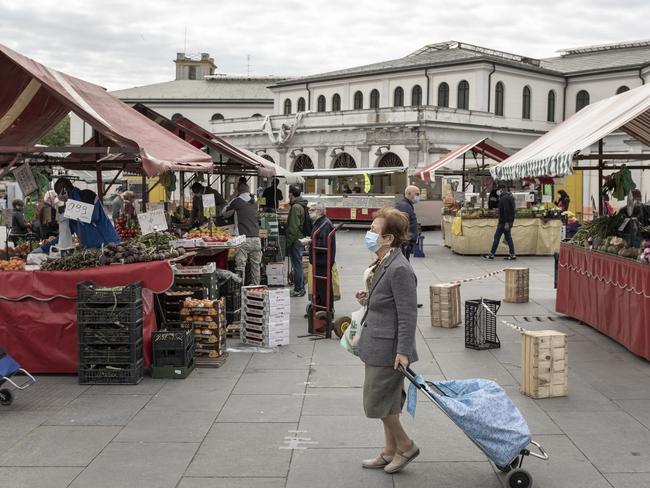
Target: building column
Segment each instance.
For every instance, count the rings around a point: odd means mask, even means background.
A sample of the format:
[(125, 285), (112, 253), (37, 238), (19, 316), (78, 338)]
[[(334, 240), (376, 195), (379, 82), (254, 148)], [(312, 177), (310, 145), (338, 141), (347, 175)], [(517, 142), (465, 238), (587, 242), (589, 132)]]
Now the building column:
[(361, 155), (360, 167), (363, 168), (368, 168), (369, 166), (369, 152), (371, 148), (369, 145), (364, 145), (356, 147), (360, 151)]
[(418, 163), (419, 155), (421, 148), (419, 144), (408, 144), (404, 146), (409, 151), (409, 159), (408, 163), (410, 169), (416, 168)]
[(283, 168), (290, 170), (291, 169), (287, 167), (287, 156), (288, 148), (286, 147), (277, 147), (276, 150), (277, 151), (279, 156), (278, 160), (278, 164)]
[[(326, 169), (326, 160), (328, 147), (324, 146), (318, 146), (314, 148), (317, 153), (316, 169)], [(316, 181), (316, 193), (321, 194), (325, 194), (327, 191), (327, 187), (328, 179), (317, 178)]]

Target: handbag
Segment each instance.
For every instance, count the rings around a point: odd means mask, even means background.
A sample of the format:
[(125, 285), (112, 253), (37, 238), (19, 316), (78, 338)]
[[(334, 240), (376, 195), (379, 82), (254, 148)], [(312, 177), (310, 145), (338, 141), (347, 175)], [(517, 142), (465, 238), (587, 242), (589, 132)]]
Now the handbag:
[(344, 333), (340, 340), (340, 345), (346, 350), (356, 356), (358, 356), (359, 343), (363, 329), (362, 325), (362, 321), (365, 315), (365, 308), (362, 308), (353, 312), (352, 311), (350, 324)]

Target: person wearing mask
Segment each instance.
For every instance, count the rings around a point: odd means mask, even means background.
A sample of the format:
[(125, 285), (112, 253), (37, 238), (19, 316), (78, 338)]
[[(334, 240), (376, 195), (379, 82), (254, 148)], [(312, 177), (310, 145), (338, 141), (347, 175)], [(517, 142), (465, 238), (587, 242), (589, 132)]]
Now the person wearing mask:
[(570, 199), (567, 193), (563, 190), (559, 190), (558, 193), (558, 199), (555, 203), (557, 207), (558, 207), (563, 211), (567, 211), (569, 208), (570, 203)]
[(50, 237), (58, 235), (59, 224), (57, 220), (57, 213), (56, 204), (57, 196), (55, 191), (49, 189), (44, 196), (44, 203), (38, 214), (38, 220), (40, 224), (40, 237), (44, 240)]
[(122, 212), (124, 203), (124, 193), (126, 189), (123, 187), (119, 187), (116, 191), (111, 202), (111, 212), (112, 220), (115, 222)]
[(516, 207), (514, 198), (510, 191), (508, 191), (504, 185), (501, 185), (499, 191), (499, 201), (498, 212), (499, 210), (498, 224), (495, 232), (493, 244), (490, 253), (483, 257), (487, 259), (494, 259), (502, 235), (504, 235), (509, 248), (509, 255), (504, 259), (509, 260), (516, 260), (514, 244), (511, 233), (514, 224)]
[[(328, 268), (331, 270), (335, 262), (336, 248), (336, 237), (334, 235), (330, 244), (330, 258), (328, 263), (327, 250), (319, 250), (328, 248), (328, 238), (329, 234), (334, 228), (333, 224), (325, 214), (325, 205), (321, 202), (315, 202), (308, 205), (308, 215), (312, 223), (312, 229), (311, 237), (305, 237), (301, 242), (306, 245), (310, 243), (317, 248), (315, 254), (315, 262), (313, 262), (313, 254), (310, 249), (309, 256), (309, 261), (312, 267), (312, 275), (326, 276)], [(329, 292), (326, 288), (326, 280), (314, 280), (314, 286), (315, 300), (318, 305), (325, 306), (327, 298), (327, 292), (332, 293), (331, 285)]]
[(262, 257), (261, 241), (259, 237), (259, 223), (257, 217), (257, 205), (250, 193), (250, 190), (247, 184), (240, 184), (238, 187), (238, 196), (225, 206), (221, 214), (228, 219), (235, 213), (237, 217), (239, 235), (246, 235), (246, 239), (237, 250), (235, 258), (235, 269), (240, 274), (245, 281), (247, 265), (250, 265), (250, 285), (260, 285), (260, 268)]
[(396, 209), (406, 214), (409, 224), (409, 239), (402, 244), (402, 251), (407, 259), (409, 261), (413, 247), (417, 245), (418, 231), (417, 217), (413, 206), (420, 201), (420, 189), (416, 186), (410, 185), (406, 187), (404, 194), (404, 198), (399, 201), (394, 205)]
[(214, 195), (216, 210), (215, 215), (219, 214), (226, 203), (226, 202), (222, 195), (216, 190), (210, 187), (207, 187), (197, 181), (192, 185), (191, 189), (193, 193), (192, 206), (190, 221), (193, 226), (199, 226), (204, 224), (208, 221), (205, 216), (203, 204), (203, 195), (211, 194)]
[(278, 187), (280, 182), (279, 178), (275, 177), (272, 182), (270, 186), (264, 190), (262, 196), (265, 200), (264, 208), (269, 211), (276, 211), (279, 202), (283, 200), (283, 195), (282, 191)]
[(498, 209), (499, 199), (498, 190), (495, 184), (490, 192), (488, 199), (488, 209)]
[(26, 223), (24, 215), (24, 204), (23, 200), (19, 199), (15, 199), (12, 203), (13, 213), (12, 212), (11, 232), (11, 236), (18, 237), (25, 237), (30, 230), (30, 226)]
[[(302, 259), (304, 247), (301, 241), (307, 235), (311, 235), (311, 227), (307, 210), (307, 201), (301, 195), (301, 188), (297, 185), (290, 185), (289, 192), (290, 209), (286, 229), (286, 233), (287, 253), (290, 259), (293, 275), (294, 289), (291, 293), (291, 297), (300, 297), (305, 295), (304, 280), (304, 274), (302, 264)], [(308, 227), (310, 232), (306, 233)]]
[(385, 207), (378, 211), (365, 238), (366, 247), (377, 256), (364, 275), (366, 290), (358, 292), (356, 296), (360, 303), (367, 308), (362, 321), (362, 331), (359, 341), (359, 357), (365, 365), (363, 389), (363, 405), (366, 416), (373, 419), (381, 419), (385, 436), (384, 449), (374, 458), (363, 460), (362, 467), (368, 469), (382, 469), (389, 474), (398, 473), (419, 455), (420, 450), (401, 425), (400, 416), (406, 397), (404, 390), (404, 378), (398, 368), (405, 368), (418, 360), (415, 344), (417, 317), (416, 299), (417, 293), (417, 279), (410, 264), (400, 250), (402, 243), (408, 240), (408, 218), (403, 212), (391, 207)]

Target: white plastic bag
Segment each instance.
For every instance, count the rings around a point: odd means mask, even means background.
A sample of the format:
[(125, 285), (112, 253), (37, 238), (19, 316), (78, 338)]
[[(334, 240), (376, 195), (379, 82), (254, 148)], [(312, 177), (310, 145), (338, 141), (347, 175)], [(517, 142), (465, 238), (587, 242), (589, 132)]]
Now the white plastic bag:
[(363, 327), (361, 323), (365, 314), (365, 307), (351, 313), (351, 321), (340, 340), (340, 345), (349, 352), (357, 356), (358, 354), (359, 343)]

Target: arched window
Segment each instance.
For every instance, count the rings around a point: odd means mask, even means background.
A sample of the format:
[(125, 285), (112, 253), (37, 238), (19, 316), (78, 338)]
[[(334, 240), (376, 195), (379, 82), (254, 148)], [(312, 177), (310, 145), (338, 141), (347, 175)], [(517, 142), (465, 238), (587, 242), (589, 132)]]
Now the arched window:
[(261, 157), (273, 163), (275, 163), (274, 159), (269, 155), (269, 154), (265, 153), (261, 155)]
[(422, 104), (422, 89), (420, 85), (416, 85), (412, 88), (411, 105), (414, 106), (421, 106)]
[(262, 114), (258, 113), (253, 114), (251, 117), (256, 118), (262, 117)]
[(289, 99), (285, 99), (284, 104), (284, 115), (288, 115), (291, 114), (291, 100)]
[(390, 152), (386, 152), (381, 158), (378, 163), (377, 167), (403, 167), (403, 163), (400, 157), (394, 153)]
[(525, 86), (522, 93), (522, 119), (531, 119), (531, 91), (529, 87)]
[(554, 122), (555, 120), (555, 93), (552, 89), (548, 92), (547, 105), (547, 121), (550, 122)]
[(216, 113), (212, 115), (211, 120), (213, 121), (224, 120), (224, 116), (220, 113)]
[(333, 164), (333, 168), (357, 168), (356, 163), (353, 157), (347, 153), (343, 152), (338, 154)]
[(500, 116), (504, 116), (504, 84), (501, 82), (497, 82), (495, 89), (495, 115)]
[(462, 109), (469, 110), (469, 84), (466, 80), (462, 80), (458, 85), (457, 104), (457, 108)]
[(587, 106), (590, 102), (590, 98), (589, 94), (586, 90), (582, 90), (577, 93), (576, 98), (576, 112)]
[(630, 88), (624, 85), (622, 86), (621, 86), (617, 89), (616, 94), (620, 94), (626, 92), (630, 90)]
[(178, 120), (179, 119), (183, 118), (183, 115), (180, 113), (176, 113), (172, 115), (171, 120), (174, 121)]
[(339, 94), (334, 94), (332, 97), (332, 111), (340, 111), (341, 109), (341, 99)]
[(320, 112), (325, 112), (326, 110), (326, 100), (324, 95), (320, 95), (317, 100), (317, 111)]
[(393, 106), (396, 107), (403, 107), (404, 105), (404, 90), (400, 87), (396, 87), (394, 91), (394, 101)]
[(311, 159), (308, 155), (304, 154), (300, 154), (295, 160), (293, 166), (293, 172), (297, 172), (301, 171), (305, 169), (314, 169), (313, 163)]
[(379, 103), (380, 95), (378, 90), (377, 89), (373, 89), (370, 94), (370, 107), (371, 109), (375, 109), (379, 108)]
[(354, 109), (359, 109), (357, 110), (363, 109), (363, 94), (361, 91), (357, 91), (354, 96), (354, 106), (353, 104)]
[(306, 110), (306, 106), (305, 99), (302, 97), (301, 96), (298, 100), (297, 105), (297, 112), (303, 112)]
[(449, 86), (445, 81), (439, 85), (438, 90), (438, 107), (449, 107)]

